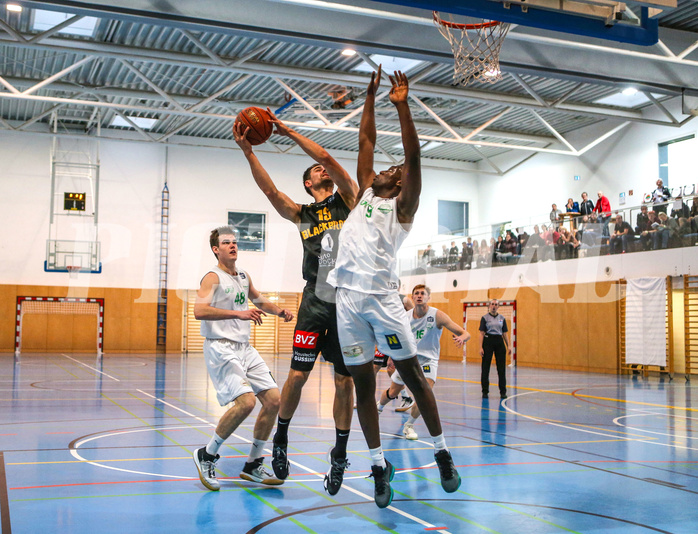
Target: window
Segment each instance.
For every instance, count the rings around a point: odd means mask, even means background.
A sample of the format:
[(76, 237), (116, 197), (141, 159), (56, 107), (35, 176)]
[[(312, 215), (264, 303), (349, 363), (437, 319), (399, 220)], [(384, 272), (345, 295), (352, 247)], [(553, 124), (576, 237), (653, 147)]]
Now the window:
[(266, 240), (266, 213), (235, 212), (231, 211), (228, 214), (228, 224), (235, 228), (238, 246), (238, 251), (255, 251), (264, 252)]
[(658, 177), (663, 180), (664, 186), (669, 187), (670, 180), (676, 185), (684, 184), (689, 182), (693, 172), (695, 157), (695, 135), (691, 134), (680, 138), (658, 144), (658, 154), (659, 168)]
[(438, 233), (442, 234), (457, 235), (462, 236), (466, 235), (469, 225), (469, 217), (468, 202), (438, 200)]

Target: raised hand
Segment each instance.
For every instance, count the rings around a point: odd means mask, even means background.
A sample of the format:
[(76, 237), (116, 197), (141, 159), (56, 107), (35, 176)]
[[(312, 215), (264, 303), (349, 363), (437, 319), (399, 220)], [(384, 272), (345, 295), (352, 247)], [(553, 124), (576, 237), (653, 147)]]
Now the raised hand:
[(379, 65), (377, 73), (376, 71), (372, 72), (370, 82), (367, 89), (367, 94), (374, 96), (376, 95), (380, 84), (382, 69), (382, 65)]
[(461, 336), (452, 335), (454, 341), (458, 347), (462, 347), (471, 337), (471, 336), (468, 332), (464, 332)]
[(400, 71), (395, 71), (393, 76), (388, 76), (392, 85), (389, 95), (390, 101), (394, 104), (407, 101), (409, 90), (409, 83), (406, 75)]
[(283, 136), (288, 136), (292, 129), (286, 125), (280, 120), (279, 120), (271, 110), (271, 109), (267, 107), (267, 111), (268, 111), (272, 118), (271, 122), (276, 128), (275, 134)]
[(252, 151), (252, 146), (247, 139), (247, 135), (250, 128), (246, 126), (241, 122), (236, 122), (233, 127), (233, 133), (235, 141), (242, 150), (247, 153)]

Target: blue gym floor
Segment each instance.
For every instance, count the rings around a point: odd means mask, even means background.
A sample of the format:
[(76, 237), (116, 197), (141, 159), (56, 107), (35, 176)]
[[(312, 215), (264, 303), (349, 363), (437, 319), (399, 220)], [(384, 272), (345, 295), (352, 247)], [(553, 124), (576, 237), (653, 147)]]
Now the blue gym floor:
[[(391, 507), (381, 510), (374, 505), (369, 455), (355, 416), (349, 446), (349, 467), (342, 490), (334, 498), (324, 493), (322, 479), (328, 467), (325, 454), (335, 438), (332, 417), (333, 383), (330, 365), (318, 364), (305, 388), (302, 402), (291, 424), (289, 449), (292, 474), (283, 486), (272, 488), (242, 481), (237, 477), (248, 453), (255, 413), (224, 445), (218, 467), (222, 491), (210, 492), (200, 484), (190, 451), (207, 443), (222, 409), (217, 403), (200, 354), (185, 356), (105, 356), (100, 360), (85, 354), (23, 354), (17, 362), (11, 354), (0, 357), (0, 508), (2, 533), (49, 533), (200, 532), (209, 534), (268, 533), (537, 533), (595, 533), (698, 532), (698, 432), (691, 396), (696, 387), (682, 377), (616, 376), (518, 368), (509, 370), (509, 399), (501, 403), (494, 384), (488, 401), (480, 398), (479, 365), (441, 362), (435, 388), (448, 445), (464, 482), (456, 494), (443, 493), (433, 461), (433, 446), (421, 419), (415, 426), (421, 440), (409, 442), (400, 436), (405, 417), (389, 405), (381, 416), (384, 451), (398, 470), (393, 483), (395, 498)], [(287, 356), (264, 356), (281, 385), (291, 362)], [(389, 377), (381, 372), (378, 385), (386, 388)]]

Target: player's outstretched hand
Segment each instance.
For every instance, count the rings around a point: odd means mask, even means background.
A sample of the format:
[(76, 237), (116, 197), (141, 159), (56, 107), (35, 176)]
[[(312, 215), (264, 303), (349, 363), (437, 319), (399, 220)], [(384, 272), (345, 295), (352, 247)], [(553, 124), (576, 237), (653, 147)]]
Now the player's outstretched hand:
[(271, 116), (271, 122), (275, 127), (275, 134), (283, 136), (288, 136), (292, 129), (286, 125), (280, 120), (276, 116), (268, 106), (267, 111)]
[(252, 146), (247, 139), (247, 135), (249, 130), (249, 127), (240, 122), (236, 122), (233, 127), (234, 140), (243, 151), (243, 152), (248, 153), (252, 151)]
[(468, 332), (464, 332), (463, 334), (459, 336), (453, 335), (453, 339), (456, 344), (458, 347), (462, 347), (471, 337), (471, 336)]
[(292, 312), (286, 309), (282, 309), (280, 315), (279, 313), (279, 317), (283, 318), (285, 323), (286, 322), (290, 322), (294, 317)]
[(239, 319), (244, 320), (248, 320), (254, 322), (255, 325), (262, 325), (262, 316), (267, 315), (261, 310), (256, 308), (254, 309), (250, 309), (240, 312)]
[(380, 84), (382, 69), (382, 65), (379, 66), (377, 71), (372, 72), (370, 81), (367, 90), (367, 95), (376, 96)]
[(409, 90), (409, 83), (406, 75), (400, 71), (395, 71), (393, 76), (388, 76), (392, 85), (389, 95), (390, 101), (394, 104), (407, 101)]

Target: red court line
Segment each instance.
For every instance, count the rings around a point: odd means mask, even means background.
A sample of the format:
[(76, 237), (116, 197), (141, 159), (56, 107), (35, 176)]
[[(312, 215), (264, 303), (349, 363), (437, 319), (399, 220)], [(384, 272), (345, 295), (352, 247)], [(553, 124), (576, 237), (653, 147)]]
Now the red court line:
[(63, 432), (46, 432), (47, 436), (49, 434), (72, 434), (75, 432), (71, 432), (65, 431)]
[(430, 527), (423, 530), (428, 531), (444, 530), (448, 530), (448, 527)]

